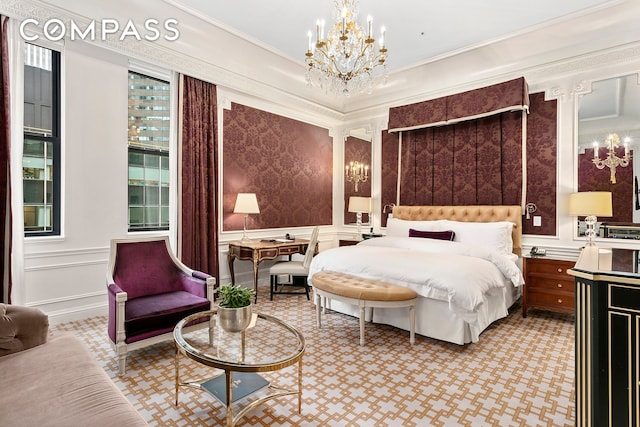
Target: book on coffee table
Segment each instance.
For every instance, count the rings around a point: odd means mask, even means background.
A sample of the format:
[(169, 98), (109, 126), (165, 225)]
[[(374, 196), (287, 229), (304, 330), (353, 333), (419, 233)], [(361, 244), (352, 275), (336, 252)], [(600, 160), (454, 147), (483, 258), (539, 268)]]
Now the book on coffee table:
[[(269, 382), (264, 378), (256, 373), (234, 372), (232, 378), (233, 378), (232, 387), (232, 401), (235, 403), (255, 392), (269, 386)], [(203, 383), (199, 386), (210, 393), (224, 404), (227, 405), (226, 386), (226, 374), (222, 374), (217, 377)]]

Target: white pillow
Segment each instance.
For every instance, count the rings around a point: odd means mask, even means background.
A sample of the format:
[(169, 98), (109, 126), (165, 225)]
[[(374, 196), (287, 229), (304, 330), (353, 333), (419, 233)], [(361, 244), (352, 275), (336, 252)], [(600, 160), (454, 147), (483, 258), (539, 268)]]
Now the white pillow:
[(457, 221), (443, 220), (442, 226), (455, 232), (455, 241), (459, 242), (484, 246), (498, 251), (504, 254), (511, 254), (513, 250), (512, 232), (514, 224), (508, 221), (496, 222), (461, 222)]
[(387, 224), (386, 235), (392, 237), (408, 237), (410, 228), (422, 231), (445, 231), (442, 225), (446, 220), (422, 221), (414, 221), (404, 220), (392, 217), (387, 220)]

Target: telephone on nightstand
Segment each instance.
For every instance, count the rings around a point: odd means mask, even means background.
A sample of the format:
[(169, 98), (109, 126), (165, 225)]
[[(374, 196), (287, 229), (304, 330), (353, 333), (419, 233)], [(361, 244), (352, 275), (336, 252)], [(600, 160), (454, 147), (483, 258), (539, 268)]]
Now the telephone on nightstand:
[(530, 253), (531, 256), (545, 256), (546, 254), (546, 249), (537, 247), (538, 246), (535, 246), (531, 248)]

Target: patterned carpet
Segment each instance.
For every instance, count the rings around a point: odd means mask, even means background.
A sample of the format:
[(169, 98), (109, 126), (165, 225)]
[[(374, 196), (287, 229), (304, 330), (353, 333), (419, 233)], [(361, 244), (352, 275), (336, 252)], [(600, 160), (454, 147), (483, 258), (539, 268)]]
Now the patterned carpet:
[[(240, 422), (240, 426), (569, 426), (575, 425), (574, 344), (573, 316), (532, 310), (524, 320), (517, 304), (507, 318), (495, 323), (484, 332), (479, 343), (463, 346), (445, 343), (417, 335), (415, 346), (409, 345), (408, 332), (384, 325), (366, 324), (367, 346), (359, 347), (358, 319), (330, 312), (323, 317), (323, 330), (315, 329), (314, 305), (302, 296), (279, 296), (272, 302), (265, 298), (259, 298), (258, 311), (279, 317), (299, 329), (305, 336), (307, 347), (303, 362), (303, 391), (302, 414), (297, 414), (297, 398), (290, 396), (275, 399), (254, 409)], [(127, 361), (127, 376), (118, 378), (116, 362), (106, 334), (107, 317), (101, 316), (78, 322), (70, 322), (52, 327), (52, 335), (69, 330), (83, 339), (111, 378), (152, 426), (203, 426), (224, 425), (225, 407), (206, 392), (188, 388), (181, 388), (179, 407), (174, 406), (174, 347), (172, 342), (166, 342), (131, 353)], [(263, 375), (279, 385), (294, 386), (296, 378), (296, 366)], [(183, 362), (189, 375), (206, 376), (212, 372), (194, 362)]]

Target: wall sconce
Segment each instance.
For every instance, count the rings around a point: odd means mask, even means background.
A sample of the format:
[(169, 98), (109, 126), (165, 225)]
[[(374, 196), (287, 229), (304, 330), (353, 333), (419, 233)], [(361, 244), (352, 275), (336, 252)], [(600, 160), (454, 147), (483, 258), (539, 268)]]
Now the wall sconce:
[(603, 160), (599, 158), (599, 147), (597, 142), (593, 142), (594, 150), (594, 157), (592, 161), (599, 170), (604, 169), (605, 166), (610, 168), (610, 182), (614, 184), (616, 183), (616, 167), (620, 166), (624, 167), (628, 166), (631, 158), (629, 147), (630, 138), (628, 137), (624, 140), (625, 155), (621, 158), (616, 155), (615, 150), (620, 144), (620, 139), (617, 133), (610, 133), (605, 141), (607, 152), (607, 158)]
[(358, 184), (361, 182), (366, 182), (368, 178), (368, 170), (369, 166), (361, 163), (357, 161), (353, 161), (348, 165), (346, 165), (346, 180), (349, 182), (354, 182), (355, 186), (355, 192), (358, 192)]
[(357, 233), (360, 237), (361, 234), (362, 218), (362, 213), (365, 212), (370, 213), (371, 209), (371, 198), (369, 197), (350, 196), (349, 200), (348, 211), (356, 213), (357, 223)]
[(256, 194), (252, 193), (238, 193), (233, 213), (240, 213), (245, 214), (244, 221), (243, 233), (242, 242), (249, 242), (252, 240), (247, 237), (247, 223), (249, 214), (259, 214), (260, 212), (259, 207), (257, 201)]
[(594, 246), (593, 240), (596, 235), (595, 225), (597, 221), (597, 216), (612, 217), (612, 192), (593, 192), (585, 192), (571, 193), (569, 196), (568, 205), (569, 215), (576, 216), (585, 216), (586, 230), (585, 234), (587, 241), (585, 246)]

